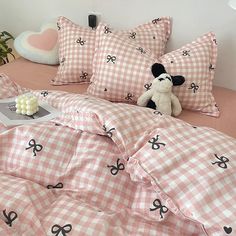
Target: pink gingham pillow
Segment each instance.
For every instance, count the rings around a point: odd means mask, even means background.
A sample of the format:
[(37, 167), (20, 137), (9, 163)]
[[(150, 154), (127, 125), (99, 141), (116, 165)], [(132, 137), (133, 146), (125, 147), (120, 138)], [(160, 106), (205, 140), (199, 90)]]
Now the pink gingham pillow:
[(183, 108), (202, 112), (207, 115), (215, 116), (219, 116), (219, 111), (212, 93), (212, 81), (214, 77), (214, 70), (216, 66), (217, 52), (217, 48), (215, 36), (212, 32), (204, 35), (193, 42), (188, 44), (177, 50), (164, 55), (158, 58), (154, 57), (150, 51), (143, 48), (136, 42), (136, 43), (121, 39), (115, 35), (111, 35), (104, 34), (103, 29), (98, 27), (97, 32), (97, 39), (98, 41), (94, 58), (93, 73), (91, 80), (92, 84), (88, 87), (88, 93), (95, 96), (117, 102), (136, 102), (138, 98), (145, 90), (150, 88), (153, 77), (151, 73), (151, 67), (155, 60), (163, 64), (170, 75), (184, 75), (186, 82), (182, 85), (172, 91), (177, 95)]
[[(58, 25), (59, 43), (59, 57), (60, 65), (56, 76), (51, 83), (54, 85), (59, 85), (71, 83), (85, 82), (89, 82), (92, 75), (92, 64), (96, 42), (95, 37), (96, 31), (86, 27), (82, 27), (72, 22), (64, 17), (59, 17), (57, 24)], [(140, 25), (131, 30), (115, 31), (106, 25), (103, 25), (104, 34), (109, 34), (111, 33), (116, 34), (120, 37), (129, 39), (131, 41), (135, 41), (140, 42), (140, 45), (152, 51), (155, 56), (158, 57), (164, 54), (165, 46), (170, 34), (170, 17), (160, 17), (148, 23)]]
[[(166, 44), (169, 38), (170, 34), (170, 17), (160, 17), (149, 22), (138, 26), (133, 29), (129, 30), (123, 30), (117, 31), (112, 29), (107, 25), (103, 23), (100, 23), (99, 27), (99, 31), (103, 31), (104, 34), (115, 34), (122, 38), (130, 40), (131, 42), (135, 42), (139, 44), (143, 47), (150, 50), (154, 56), (158, 58), (159, 57), (165, 53)], [(99, 47), (99, 40), (96, 39), (95, 48)]]
[(198, 38), (194, 41), (176, 50), (166, 54), (159, 58), (159, 62), (163, 64), (168, 72), (169, 73), (175, 75), (179, 74), (185, 77), (185, 83), (181, 86), (177, 86), (173, 88), (173, 92), (177, 95), (181, 103), (182, 107), (186, 109), (199, 111), (207, 115), (215, 116), (219, 116), (219, 111), (212, 93), (212, 79), (213, 81), (216, 66), (217, 56), (217, 46), (216, 39), (214, 33), (210, 32)]
[(74, 23), (68, 19), (64, 17), (59, 17), (57, 23), (58, 29), (59, 55), (59, 59), (60, 65), (59, 65), (56, 77), (52, 81), (52, 85), (59, 85), (78, 82), (88, 82), (91, 76), (92, 72), (92, 60), (94, 52), (95, 36), (95, 31), (89, 28), (80, 26)]
[(156, 60), (154, 55), (147, 49), (142, 46), (141, 43), (129, 39), (121, 38), (120, 35), (111, 33), (107, 35), (104, 31), (104, 25), (100, 24), (97, 29), (96, 36), (97, 41), (93, 64), (93, 75), (91, 79), (91, 84), (87, 89), (88, 94), (112, 101), (117, 102), (135, 102), (141, 93), (145, 84), (151, 81), (153, 77), (150, 69), (152, 65)]

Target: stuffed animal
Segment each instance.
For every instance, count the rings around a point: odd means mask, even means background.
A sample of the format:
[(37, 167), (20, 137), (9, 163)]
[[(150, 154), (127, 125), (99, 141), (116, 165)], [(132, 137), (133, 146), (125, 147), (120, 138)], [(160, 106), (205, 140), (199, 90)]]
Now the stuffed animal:
[(182, 109), (181, 105), (178, 99), (172, 92), (172, 86), (176, 86), (181, 85), (185, 82), (185, 78), (184, 77), (179, 75), (175, 76), (172, 76), (167, 73), (164, 66), (162, 64), (156, 63), (154, 64), (153, 64), (151, 69), (152, 73), (155, 78), (152, 83), (151, 88), (143, 93), (138, 99), (137, 104), (140, 106), (153, 108), (154, 109), (158, 109), (161, 113), (169, 115), (177, 116), (181, 113)]

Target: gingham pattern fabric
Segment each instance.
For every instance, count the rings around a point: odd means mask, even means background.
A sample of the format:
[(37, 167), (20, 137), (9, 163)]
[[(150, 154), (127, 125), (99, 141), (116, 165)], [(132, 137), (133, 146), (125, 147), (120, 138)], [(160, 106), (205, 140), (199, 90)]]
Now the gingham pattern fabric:
[(236, 140), (212, 129), (201, 127), (194, 127), (184, 122), (149, 109), (126, 104), (114, 104), (110, 102), (85, 95), (70, 94), (65, 92), (48, 91), (47, 95), (43, 96), (41, 91), (32, 91), (37, 97), (62, 111), (62, 115), (52, 121), (14, 127), (0, 133), (0, 185), (2, 190), (0, 197), (0, 234), (7, 235), (86, 235), (225, 235), (235, 233), (236, 201), (235, 193), (236, 173), (235, 175)]
[(78, 82), (88, 82), (92, 74), (92, 60), (94, 53), (95, 35), (95, 31), (90, 28), (81, 26), (74, 23), (68, 19), (64, 17), (59, 17), (57, 22), (58, 30), (59, 57), (60, 66), (59, 65), (56, 77), (52, 81), (52, 85), (59, 85)]
[[(78, 82), (89, 82), (92, 75), (92, 64), (96, 42), (95, 35), (95, 30), (77, 25), (64, 17), (60, 17), (58, 20), (59, 48), (59, 55), (60, 65), (56, 76), (51, 83), (54, 85), (59, 85)], [(154, 55), (158, 57), (164, 54), (165, 46), (170, 34), (170, 17), (160, 17), (148, 23), (140, 25), (135, 28), (130, 30), (116, 31), (112, 29), (107, 25), (102, 24), (106, 35), (112, 33), (131, 40), (140, 42), (142, 46), (151, 50)]]
[(21, 87), (9, 79), (9, 78), (6, 74), (0, 73), (0, 99), (7, 98), (15, 96), (24, 92), (27, 92), (27, 89)]
[(110, 33), (111, 34), (105, 34), (103, 24), (98, 26), (96, 36), (98, 46), (96, 48), (93, 65), (93, 75), (91, 79), (91, 83), (87, 90), (88, 94), (116, 102), (126, 102), (135, 103), (142, 92), (145, 85), (149, 83), (153, 78), (153, 76), (150, 69), (152, 65), (156, 60), (154, 55), (148, 49), (144, 48), (138, 43), (133, 40), (121, 38), (119, 35)]
[[(140, 25), (130, 30), (115, 30), (110, 27), (110, 26), (103, 23), (100, 23), (98, 27), (99, 27), (99, 31), (102, 30), (104, 34), (114, 34), (119, 36), (120, 37), (137, 43), (142, 47), (149, 50), (157, 59), (165, 53), (166, 44), (170, 36), (171, 30), (170, 21), (170, 17), (161, 17), (156, 19), (155, 19), (150, 22)], [(99, 38), (98, 39), (96, 38), (95, 44), (95, 48), (99, 47)], [(101, 32), (98, 32), (99, 37)]]
[(180, 101), (182, 106), (186, 109), (194, 110), (199, 111), (208, 115), (215, 116), (219, 116), (219, 111), (212, 93), (212, 82), (214, 77), (216, 65), (217, 57), (217, 44), (216, 39), (214, 33), (210, 32), (197, 39), (191, 43), (187, 44), (180, 48), (167, 54), (166, 54), (159, 58), (160, 63), (164, 65), (168, 73), (175, 75), (183, 75), (185, 78), (185, 83), (181, 86), (177, 86), (173, 88), (173, 92), (177, 95)]
[(108, 35), (103, 33), (103, 28), (98, 28), (97, 31), (98, 46), (94, 58), (92, 82), (88, 89), (88, 93), (95, 96), (117, 102), (136, 102), (138, 98), (145, 90), (149, 89), (152, 83), (153, 77), (151, 73), (151, 67), (156, 60), (164, 65), (168, 73), (172, 75), (183, 75), (186, 81), (183, 85), (174, 87), (173, 92), (178, 97), (183, 108), (201, 112), (207, 115), (215, 116), (219, 116), (219, 111), (212, 93), (212, 81), (214, 77), (214, 71), (216, 66), (217, 50), (216, 40), (213, 33), (206, 34), (195, 41), (177, 50), (164, 55), (157, 59), (147, 50), (139, 51), (141, 45), (122, 40), (115, 35)]
[(163, 201), (166, 201), (166, 206), (183, 216), (202, 223), (204, 228), (209, 235), (224, 235), (236, 227), (235, 220), (236, 213), (235, 190), (236, 179), (235, 168), (235, 161), (236, 153), (235, 149), (236, 139), (230, 139), (226, 136), (218, 132), (199, 127), (183, 126), (174, 126), (163, 129), (157, 129), (150, 134), (149, 138), (140, 138), (143, 145), (129, 160), (127, 170), (130, 173), (133, 180), (140, 181), (144, 179), (155, 187), (156, 191), (161, 194)]

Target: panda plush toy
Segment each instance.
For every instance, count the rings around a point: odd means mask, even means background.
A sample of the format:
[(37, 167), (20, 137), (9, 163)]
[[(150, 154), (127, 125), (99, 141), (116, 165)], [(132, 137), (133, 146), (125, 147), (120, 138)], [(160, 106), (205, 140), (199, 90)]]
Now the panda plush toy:
[(168, 115), (178, 116), (181, 113), (182, 109), (181, 105), (178, 98), (172, 93), (172, 86), (177, 86), (181, 85), (185, 82), (185, 78), (184, 77), (180, 75), (174, 76), (169, 75), (166, 71), (163, 65), (158, 63), (154, 63), (156, 64), (153, 64), (151, 69), (152, 73), (155, 78), (152, 82), (151, 88), (142, 94), (138, 99), (137, 104), (140, 106), (156, 109), (162, 113)]

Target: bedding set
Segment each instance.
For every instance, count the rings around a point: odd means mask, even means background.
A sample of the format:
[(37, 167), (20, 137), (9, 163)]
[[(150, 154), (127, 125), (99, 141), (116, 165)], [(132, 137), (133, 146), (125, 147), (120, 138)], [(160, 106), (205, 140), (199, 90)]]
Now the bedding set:
[[(86, 94), (75, 94), (62, 91), (29, 90), (18, 85), (5, 75), (0, 74), (0, 98), (14, 97), (29, 91), (41, 100), (61, 111), (61, 115), (50, 121), (10, 127), (6, 127), (0, 124), (0, 176), (1, 180), (0, 209), (0, 235), (9, 235), (175, 235), (234, 235), (236, 230), (236, 194), (235, 190), (236, 176), (236, 139), (210, 128), (191, 125), (178, 119), (163, 114), (156, 110), (136, 106), (135, 103), (142, 92), (150, 88), (153, 78), (149, 67), (155, 62), (163, 63), (171, 74), (180, 74), (186, 77), (186, 84), (174, 91), (184, 108), (212, 116), (219, 116), (219, 111), (211, 91), (216, 59), (217, 44), (213, 33), (206, 34), (191, 43), (176, 51), (164, 54), (165, 46), (170, 34), (170, 19), (166, 17), (156, 19), (149, 23), (140, 26), (130, 31), (116, 31), (104, 24), (100, 24), (94, 32), (75, 24), (64, 17), (58, 19), (59, 55), (60, 64), (56, 76), (51, 83), (55, 85), (91, 82)], [(92, 55), (89, 51), (93, 50), (94, 58), (88, 58)]]

